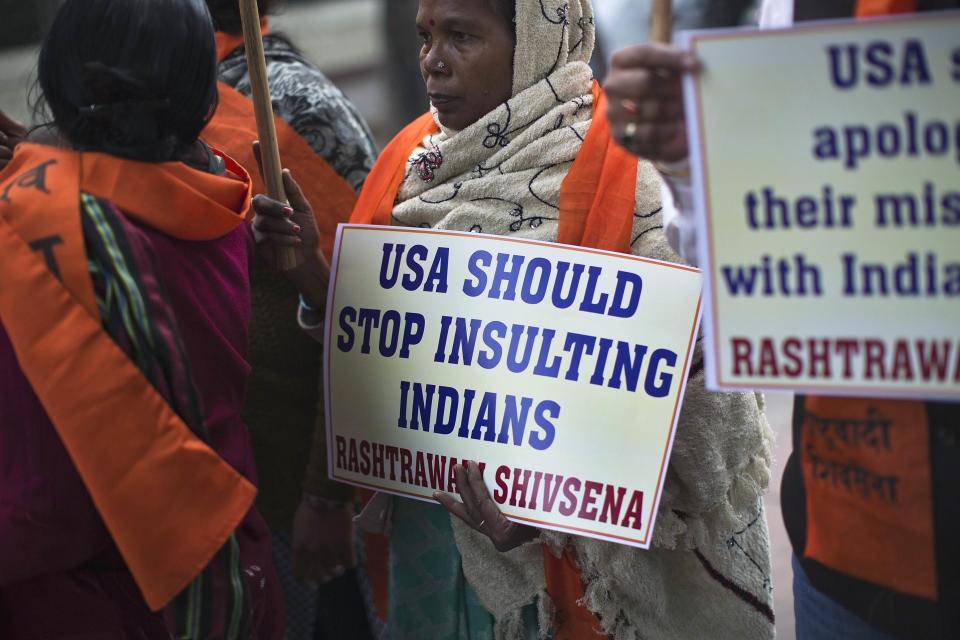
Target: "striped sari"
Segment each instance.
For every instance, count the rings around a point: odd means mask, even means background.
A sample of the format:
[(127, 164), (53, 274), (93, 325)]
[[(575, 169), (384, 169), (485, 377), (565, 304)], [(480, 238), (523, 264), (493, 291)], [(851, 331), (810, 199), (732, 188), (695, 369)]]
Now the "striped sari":
[[(105, 329), (150, 382), (198, 437), (206, 443), (209, 439), (189, 359), (164, 286), (157, 276), (158, 268), (148, 240), (137, 227), (109, 202), (88, 194), (81, 194), (82, 227), (96, 300)], [(251, 637), (250, 597), (241, 573), (239, 544), (234, 533), (213, 560), (163, 613), (173, 638), (185, 640), (216, 637), (239, 640)]]

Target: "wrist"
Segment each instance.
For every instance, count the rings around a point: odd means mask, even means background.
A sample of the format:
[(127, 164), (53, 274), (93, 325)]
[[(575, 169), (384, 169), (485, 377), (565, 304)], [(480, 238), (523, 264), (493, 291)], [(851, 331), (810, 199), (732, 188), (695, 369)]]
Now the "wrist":
[(327, 288), (329, 277), (329, 268), (320, 256), (310, 252), (307, 258), (297, 269), (290, 273), (290, 278), (300, 293), (302, 302), (307, 309), (314, 310), (322, 309), (326, 301)]
[(688, 158), (684, 158), (676, 161), (654, 161), (653, 165), (662, 176), (669, 178), (690, 179), (690, 166)]
[(307, 493), (302, 494), (302, 502), (317, 511), (326, 512), (338, 510), (346, 508), (349, 504), (342, 502)]

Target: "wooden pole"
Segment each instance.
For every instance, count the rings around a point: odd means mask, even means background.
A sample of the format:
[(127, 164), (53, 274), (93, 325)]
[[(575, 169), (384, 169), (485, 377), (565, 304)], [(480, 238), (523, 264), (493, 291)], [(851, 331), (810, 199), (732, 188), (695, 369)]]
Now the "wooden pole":
[[(252, 90), (251, 98), (254, 104), (259, 139), (263, 176), (268, 196), (283, 203), (287, 201), (283, 184), (282, 168), (267, 76), (267, 71), (260, 24), (260, 17), (256, 0), (239, 0), (246, 55)], [(289, 270), (294, 268), (300, 263), (297, 250), (285, 246), (277, 251), (278, 269)]]
[(666, 43), (672, 42), (673, 21), (672, 12), (672, 0), (653, 0), (651, 9), (650, 22), (650, 38), (651, 42)]

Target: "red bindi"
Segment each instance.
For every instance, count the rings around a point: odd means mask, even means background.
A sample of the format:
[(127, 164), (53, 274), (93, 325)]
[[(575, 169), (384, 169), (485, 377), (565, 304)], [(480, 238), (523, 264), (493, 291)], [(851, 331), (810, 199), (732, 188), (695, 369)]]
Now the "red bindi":
[(436, 25), (435, 20), (431, 19), (429, 22), (429, 25), (432, 27)]

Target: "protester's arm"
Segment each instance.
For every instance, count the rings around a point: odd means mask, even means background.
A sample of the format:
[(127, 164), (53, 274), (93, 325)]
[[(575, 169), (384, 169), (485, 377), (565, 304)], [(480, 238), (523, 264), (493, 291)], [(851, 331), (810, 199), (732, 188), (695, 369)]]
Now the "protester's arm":
[[(85, 565), (109, 547), (110, 539), (88, 495), (83, 492), (63, 491), (64, 486), (55, 488), (62, 500), (55, 510), (38, 510), (32, 505), (0, 504), (0, 569), (0, 589), (43, 575), (72, 570)], [(78, 478), (76, 486), (83, 487)]]
[(55, 428), (20, 367), (13, 345), (0, 322), (0, 589), (42, 575), (70, 570), (86, 564), (110, 545), (109, 535)]
[[(26, 489), (14, 496), (15, 500), (0, 502), (0, 588), (43, 575), (67, 571), (83, 566), (109, 547), (110, 538), (99, 516), (65, 452), (55, 451), (56, 444), (43, 451), (32, 450), (28, 452), (34, 461), (42, 460), (51, 466), (31, 470), (34, 475), (26, 480), (17, 477), (18, 468), (0, 473), (0, 481), (5, 483), (5, 490), (12, 493), (21, 488)], [(29, 428), (53, 431), (52, 425), (30, 424)], [(55, 479), (67, 480), (58, 483)]]
[(316, 428), (313, 437), (313, 444), (308, 468), (304, 481), (304, 493), (334, 503), (346, 504), (352, 502), (354, 495), (354, 489), (347, 485), (329, 480), (328, 475), (325, 417), (322, 405), (318, 411)]
[[(321, 409), (317, 415), (318, 426), (315, 430), (310, 462), (307, 468), (303, 495), (293, 521), (294, 574), (308, 584), (320, 584), (340, 575), (355, 564), (352, 542), (352, 490), (326, 480), (326, 463), (325, 432), (322, 427), (323, 413)], [(274, 264), (276, 250), (281, 247), (295, 247), (303, 259), (298, 267), (284, 272), (300, 292), (301, 302), (298, 312), (298, 322), (303, 330), (319, 342), (323, 339), (323, 312), (329, 275), (329, 266), (319, 247), (319, 234), (311, 206), (289, 171), (284, 170), (284, 186), (289, 205), (274, 200), (264, 195), (255, 196), (253, 203), (255, 214), (252, 226), (259, 252), (268, 264)]]
[(322, 403), (318, 409), (311, 454), (304, 481), (304, 493), (293, 522), (293, 567), (295, 575), (306, 583), (322, 583), (339, 576), (347, 569), (355, 565), (353, 542), (353, 503), (354, 492), (353, 487), (329, 480), (327, 476), (327, 459), (325, 419)]
[(356, 564), (353, 542), (353, 508), (351, 503), (335, 501), (305, 493), (295, 514), (292, 533), (293, 557), (293, 570), (295, 577), (309, 585), (322, 584), (340, 576)]
[(612, 58), (610, 71), (604, 83), (604, 89), (609, 99), (608, 117), (616, 140), (630, 152), (654, 162), (676, 162), (686, 159), (688, 155), (681, 79), (683, 74), (693, 72), (697, 69), (696, 61), (689, 53), (671, 46), (660, 44), (645, 44), (629, 47), (618, 52)]
[(293, 269), (284, 271), (284, 275), (293, 283), (301, 294), (304, 305), (309, 309), (321, 310), (325, 302), (329, 275), (329, 265), (319, 246), (319, 232), (312, 208), (288, 169), (283, 172), (284, 186), (289, 205), (272, 199), (265, 195), (257, 195), (253, 200), (255, 215), (252, 226), (259, 254), (269, 264), (276, 264), (276, 251), (280, 248), (291, 247), (297, 250), (301, 258), (300, 264)]
[(663, 221), (665, 232), (672, 246), (688, 263), (697, 264), (692, 195), (689, 177), (688, 150), (681, 83), (683, 74), (696, 72), (697, 62), (687, 53), (670, 45), (644, 44), (627, 48), (615, 54), (604, 87), (609, 99), (608, 115), (616, 141), (630, 152), (652, 161), (664, 178), (662, 191)]

